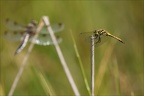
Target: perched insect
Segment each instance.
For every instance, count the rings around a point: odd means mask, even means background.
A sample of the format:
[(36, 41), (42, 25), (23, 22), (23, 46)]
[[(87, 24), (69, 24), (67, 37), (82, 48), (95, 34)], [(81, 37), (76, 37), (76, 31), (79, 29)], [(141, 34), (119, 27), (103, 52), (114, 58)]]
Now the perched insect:
[(97, 44), (101, 43), (103, 37), (111, 37), (115, 39), (124, 44), (124, 42), (119, 38), (111, 34), (105, 30), (101, 29), (97, 30), (96, 30), (92, 32), (83, 32), (79, 34), (82, 35), (86, 35), (86, 38), (91, 39), (89, 38), (93, 35), (94, 36), (95, 44)]
[[(35, 44), (42, 45), (44, 46), (53, 44), (52, 40), (51, 39), (47, 29), (46, 26), (43, 27), (39, 33), (38, 37), (34, 40), (33, 39), (33, 38), (36, 33), (37, 25), (36, 21), (33, 20), (26, 26), (19, 24), (16, 22), (11, 21), (8, 19), (7, 18), (5, 24), (8, 29), (8, 31), (5, 31), (4, 36), (5, 38), (10, 40), (13, 41), (22, 41), (22, 42), (17, 49), (15, 53), (16, 54), (22, 51), (22, 50), (26, 45), (28, 41), (29, 41)], [(51, 25), (52, 28), (54, 32), (57, 32), (63, 30), (64, 26), (64, 24), (60, 23), (56, 23), (58, 24)], [(62, 40), (63, 39), (57, 36), (58, 43), (60, 43)]]

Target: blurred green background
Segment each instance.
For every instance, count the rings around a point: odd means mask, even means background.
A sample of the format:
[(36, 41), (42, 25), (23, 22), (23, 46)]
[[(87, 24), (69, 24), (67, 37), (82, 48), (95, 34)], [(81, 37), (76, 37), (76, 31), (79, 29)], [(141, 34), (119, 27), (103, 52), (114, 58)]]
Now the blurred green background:
[[(27, 46), (21, 53), (14, 57), (14, 53), (20, 42), (12, 42), (7, 40), (3, 38), (3, 32), (7, 29), (4, 23), (5, 19), (8, 18), (23, 24), (28, 24), (32, 19), (40, 21), (41, 17), (45, 15), (49, 16), (51, 24), (54, 23), (61, 22), (65, 24), (65, 27), (63, 31), (56, 34), (62, 37), (63, 41), (60, 45), (62, 51), (66, 61), (81, 95), (89, 95), (86, 89), (78, 60), (75, 53), (71, 36), (70, 31), (73, 33), (84, 68), (89, 83), (90, 85), (90, 48), (86, 42), (82, 42), (79, 35), (80, 32), (87, 32), (92, 31), (96, 29), (104, 29), (117, 36), (121, 38), (125, 43), (124, 45), (118, 42), (113, 44), (116, 40), (109, 38), (107, 42), (96, 48), (95, 49), (95, 65), (96, 83), (99, 79), (101, 83), (97, 94), (100, 96), (107, 96), (118, 95), (114, 81), (115, 77), (115, 66), (116, 61), (118, 65), (119, 75), (117, 78), (119, 82), (120, 92), (122, 96), (140, 96), (144, 95), (144, 70), (144, 64), (143, 59), (144, 53), (143, 49), (144, 15), (144, 0), (126, 0), (128, 1), (121, 0), (117, 1), (111, 0), (84, 1), (80, 0), (70, 1), (62, 1), (30, 0), (23, 1), (13, 0), (12, 1), (6, 0), (1, 0), (0, 3), (0, 53), (1, 54), (0, 61), (1, 67), (0, 71), (1, 80), (0, 82), (1, 96), (7, 95), (10, 89), (14, 79), (17, 73), (24, 56), (27, 50), (29, 43)], [(43, 73), (47, 81), (50, 85), (56, 95), (74, 95), (73, 91), (61, 65), (54, 46), (41, 46), (35, 45), (31, 53), (17, 87), (14, 93), (15, 96), (29, 96), (33, 95), (42, 96), (46, 95), (46, 92), (41, 83), (40, 78), (36, 72), (36, 70)], [(103, 73), (99, 72), (101, 64), (106, 62), (106, 66), (102, 67)], [(103, 76), (102, 80), (99, 78), (98, 73)], [(97, 90), (95, 87), (95, 93)]]

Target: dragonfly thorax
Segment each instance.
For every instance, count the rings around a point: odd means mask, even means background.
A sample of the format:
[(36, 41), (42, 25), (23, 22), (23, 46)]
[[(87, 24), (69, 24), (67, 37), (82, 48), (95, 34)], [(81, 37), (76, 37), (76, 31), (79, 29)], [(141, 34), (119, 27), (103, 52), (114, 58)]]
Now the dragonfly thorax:
[(94, 36), (96, 37), (98, 34), (96, 29), (93, 33)]
[(27, 29), (27, 33), (31, 35), (34, 35), (36, 31), (37, 25), (36, 21), (33, 20), (28, 24)]
[(98, 35), (102, 35), (107, 36), (108, 35), (106, 31), (107, 30), (100, 29), (98, 30), (97, 31)]

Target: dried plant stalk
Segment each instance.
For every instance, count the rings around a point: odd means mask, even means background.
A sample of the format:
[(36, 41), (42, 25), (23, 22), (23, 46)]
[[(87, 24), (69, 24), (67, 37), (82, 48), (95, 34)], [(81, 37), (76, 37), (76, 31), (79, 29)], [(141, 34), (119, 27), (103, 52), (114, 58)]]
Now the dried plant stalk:
[(75, 94), (75, 96), (80, 96), (80, 94), (74, 81), (68, 67), (65, 60), (60, 48), (57, 41), (53, 31), (50, 25), (49, 18), (47, 16), (43, 16), (43, 18), (44, 22), (47, 27), (47, 29), (51, 37), (53, 42), (54, 42), (54, 45), (58, 54), (60, 61), (65, 72), (68, 79)]
[[(34, 46), (34, 43), (31, 43), (25, 56), (22, 62), (21, 61), (21, 65), (17, 74), (15, 78), (11, 88), (9, 92), (8, 96), (12, 96), (15, 89), (22, 74), (24, 69), (24, 67), (28, 58), (30, 53), (32, 50)], [(36, 39), (40, 31), (44, 24), (42, 21), (43, 20), (41, 20), (36, 31), (36, 33), (38, 34), (34, 35), (33, 39)]]
[(91, 39), (91, 96), (94, 96), (94, 84), (95, 86), (94, 81), (94, 74), (95, 70), (94, 63), (94, 46), (95, 48), (94, 43), (94, 36), (92, 34)]

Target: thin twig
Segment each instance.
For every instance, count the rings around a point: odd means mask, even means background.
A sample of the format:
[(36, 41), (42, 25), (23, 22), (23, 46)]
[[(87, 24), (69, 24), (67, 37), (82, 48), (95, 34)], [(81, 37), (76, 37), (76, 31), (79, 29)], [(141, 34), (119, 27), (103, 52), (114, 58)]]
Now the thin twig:
[(53, 31), (50, 25), (49, 18), (46, 16), (44, 16), (43, 19), (47, 27), (47, 29), (51, 37), (53, 42), (54, 42), (54, 45), (58, 54), (59, 57), (63, 68), (70, 83), (75, 94), (75, 96), (80, 96), (80, 94), (74, 81), (68, 67), (66, 63), (60, 48), (57, 41)]
[[(34, 46), (34, 43), (31, 43), (25, 56), (22, 62), (18, 72), (13, 83), (8, 95), (8, 96), (12, 96), (15, 89), (22, 74), (24, 69), (24, 67), (28, 58), (30, 53), (32, 50)], [(34, 40), (37, 38), (38, 34), (43, 26), (45, 24), (41, 21), (43, 20), (41, 20), (38, 27), (36, 31), (37, 34), (33, 37), (33, 41)]]
[(94, 96), (94, 74), (95, 70), (94, 63), (94, 46), (95, 48), (94, 43), (94, 36), (92, 34), (91, 39), (91, 96)]

